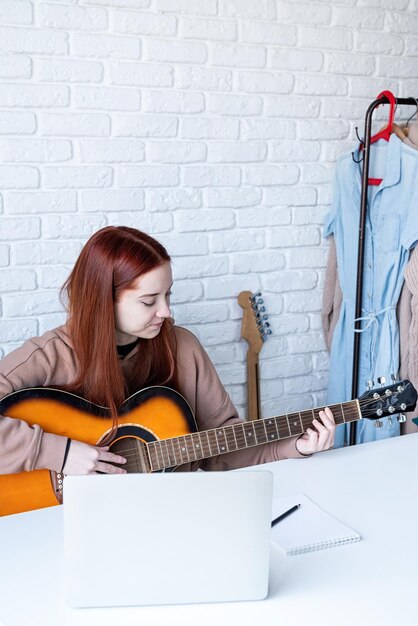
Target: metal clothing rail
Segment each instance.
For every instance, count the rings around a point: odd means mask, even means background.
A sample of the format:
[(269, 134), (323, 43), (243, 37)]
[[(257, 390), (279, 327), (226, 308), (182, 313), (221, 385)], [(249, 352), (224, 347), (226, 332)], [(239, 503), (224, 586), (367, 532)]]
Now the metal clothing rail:
[[(390, 100), (385, 96), (381, 96), (370, 105), (367, 111), (365, 119), (364, 144), (364, 155), (362, 176), (361, 199), (359, 228), (358, 251), (356, 294), (355, 317), (355, 330), (360, 329), (361, 325), (362, 303), (364, 257), (365, 227), (367, 211), (367, 197), (369, 181), (369, 171), (372, 115), (374, 110), (380, 105), (385, 104), (389, 104)], [(358, 381), (360, 338), (361, 333), (354, 331), (354, 346), (352, 380), (352, 399), (358, 397)], [(412, 105), (417, 107), (417, 99), (412, 98), (395, 98), (396, 105)], [(350, 432), (349, 445), (355, 445), (356, 441), (357, 424), (353, 422), (350, 426)]]

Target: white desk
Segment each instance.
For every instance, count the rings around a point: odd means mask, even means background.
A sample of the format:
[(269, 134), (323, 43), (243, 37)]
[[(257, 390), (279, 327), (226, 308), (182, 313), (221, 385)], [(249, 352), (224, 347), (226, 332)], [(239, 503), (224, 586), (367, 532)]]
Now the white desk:
[[(280, 550), (272, 546), (270, 589), (268, 600), (255, 602), (176, 606), (70, 610), (64, 604), (60, 585), (61, 521), (61, 507), (56, 507), (0, 519), (0, 621), (5, 626), (168, 626), (212, 626), (216, 625), (265, 626), (365, 626), (414, 625), (418, 623), (416, 598), (418, 589), (418, 434), (320, 454), (305, 460), (292, 460), (261, 466), (274, 472), (276, 489), (279, 494), (303, 492), (326, 510), (357, 530), (362, 536), (362, 542), (301, 555), (285, 558)], [(113, 573), (109, 557), (109, 582), (122, 577), (115, 564)]]

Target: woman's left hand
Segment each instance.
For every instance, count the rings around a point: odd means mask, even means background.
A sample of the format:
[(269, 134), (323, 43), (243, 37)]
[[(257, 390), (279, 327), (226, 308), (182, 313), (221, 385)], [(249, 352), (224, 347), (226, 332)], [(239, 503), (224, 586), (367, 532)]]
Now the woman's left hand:
[(304, 434), (296, 440), (296, 448), (302, 455), (309, 455), (316, 452), (326, 450), (333, 446), (335, 433), (335, 421), (331, 410), (327, 407), (318, 413), (323, 423), (316, 419), (313, 419), (312, 425), (316, 428), (308, 428)]

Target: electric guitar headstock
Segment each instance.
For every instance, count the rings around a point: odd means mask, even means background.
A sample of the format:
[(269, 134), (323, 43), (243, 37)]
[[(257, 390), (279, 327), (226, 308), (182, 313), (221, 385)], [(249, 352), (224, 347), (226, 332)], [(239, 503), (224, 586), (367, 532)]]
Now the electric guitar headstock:
[(263, 344), (272, 333), (263, 299), (260, 292), (254, 294), (249, 291), (242, 291), (238, 297), (238, 302), (243, 310), (243, 316), (241, 330), (241, 337), (247, 341), (252, 352), (258, 354), (261, 350)]
[[(374, 382), (370, 382), (369, 389), (358, 399), (362, 415), (362, 417), (376, 420), (375, 425), (381, 427), (380, 417), (390, 416), (397, 413), (399, 422), (406, 422), (406, 416), (402, 413), (414, 410), (417, 400), (417, 392), (412, 384), (409, 380), (401, 380), (390, 385), (379, 388), (371, 388)], [(384, 378), (379, 379), (382, 385), (386, 382)]]

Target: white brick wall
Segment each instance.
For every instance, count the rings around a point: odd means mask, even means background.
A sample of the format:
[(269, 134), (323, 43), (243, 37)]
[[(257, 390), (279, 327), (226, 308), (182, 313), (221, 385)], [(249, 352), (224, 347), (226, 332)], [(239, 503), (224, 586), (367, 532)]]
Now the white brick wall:
[(145, 230), (159, 238), (171, 251), (176, 281), (172, 300), (176, 320), (196, 333), (207, 348), (239, 409), (244, 413), (246, 344), (239, 340), (241, 311), (235, 299), (241, 290), (263, 290), (274, 333), (261, 352), (263, 414), (306, 408), (323, 400), (328, 364), (320, 329), (321, 290), (327, 251), (320, 232), (329, 204), (335, 158), (353, 145), (355, 125), (361, 128), (368, 103), (384, 88), (402, 96), (418, 96), (418, 24), (416, 0), (91, 0), (0, 0), (0, 355), (64, 320), (57, 292), (88, 236), (106, 224), (129, 224)]

